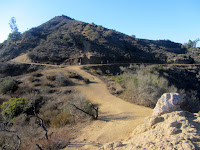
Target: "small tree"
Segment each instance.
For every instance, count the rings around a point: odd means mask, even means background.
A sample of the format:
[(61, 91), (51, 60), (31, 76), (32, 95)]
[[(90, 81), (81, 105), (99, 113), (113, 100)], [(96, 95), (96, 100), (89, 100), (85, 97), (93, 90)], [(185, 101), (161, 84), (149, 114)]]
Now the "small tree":
[(14, 31), (18, 32), (18, 28), (16, 24), (16, 20), (15, 17), (12, 17), (9, 22), (10, 28), (11, 28), (11, 32), (16, 32)]
[(188, 49), (191, 48), (196, 48), (197, 43), (200, 41), (199, 37), (198, 39), (194, 40), (195, 41), (189, 40), (188, 43), (184, 43), (183, 47)]
[(10, 28), (11, 28), (11, 32), (8, 37), (8, 40), (15, 41), (19, 40), (20, 38), (21, 33), (18, 31), (18, 28), (16, 24), (16, 20), (15, 17), (12, 17), (9, 22)]

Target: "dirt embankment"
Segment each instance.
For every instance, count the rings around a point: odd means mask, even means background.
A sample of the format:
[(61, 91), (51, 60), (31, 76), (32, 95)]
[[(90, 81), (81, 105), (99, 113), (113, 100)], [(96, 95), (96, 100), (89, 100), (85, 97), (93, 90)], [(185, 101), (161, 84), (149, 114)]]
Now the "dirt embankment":
[(175, 112), (165, 114), (161, 116), (157, 117), (153, 116), (146, 118), (144, 123), (139, 126), (133, 131), (132, 135), (129, 139), (128, 141), (124, 141), (124, 144), (120, 143), (117, 148), (116, 142), (113, 142), (105, 144), (101, 149), (102, 150), (114, 150), (112, 149), (121, 150), (134, 150), (136, 149), (141, 150), (145, 149), (148, 150), (157, 149), (162, 150), (160, 149), (174, 150), (178, 149), (179, 150), (191, 150), (200, 149), (200, 115), (182, 111), (173, 111)]

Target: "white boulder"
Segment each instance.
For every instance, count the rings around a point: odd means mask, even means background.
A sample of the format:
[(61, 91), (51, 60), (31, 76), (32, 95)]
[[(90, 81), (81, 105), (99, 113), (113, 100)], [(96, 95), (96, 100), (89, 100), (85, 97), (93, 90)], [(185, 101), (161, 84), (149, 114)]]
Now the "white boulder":
[(153, 115), (155, 116), (159, 116), (165, 113), (171, 112), (174, 111), (181, 110), (180, 108), (181, 100), (181, 96), (177, 93), (164, 93), (158, 101), (153, 111)]

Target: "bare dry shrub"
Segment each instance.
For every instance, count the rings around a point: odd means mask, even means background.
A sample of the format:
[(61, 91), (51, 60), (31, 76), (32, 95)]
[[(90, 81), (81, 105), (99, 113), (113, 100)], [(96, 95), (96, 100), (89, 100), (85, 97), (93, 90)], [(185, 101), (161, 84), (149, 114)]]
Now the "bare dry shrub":
[[(80, 93), (76, 93), (68, 100), (70, 101), (68, 101), (64, 104), (63, 109), (69, 111), (69, 112), (74, 118), (74, 122), (77, 123), (91, 120), (91, 116), (95, 116), (96, 114), (96, 113), (92, 106), (94, 105), (90, 103), (85, 97), (86, 96)], [(87, 114), (83, 112), (84, 111), (86, 112), (89, 114)], [(77, 107), (80, 109), (75, 108)], [(82, 111), (78, 110), (81, 109)], [(75, 107), (73, 106), (77, 106)]]
[(45, 112), (41, 117), (43, 119), (46, 126), (49, 127), (51, 126), (51, 119), (57, 116), (60, 112), (59, 110), (49, 110)]
[(43, 74), (36, 72), (31, 73), (31, 76), (34, 77), (39, 77), (43, 76)]
[(41, 85), (43, 86), (47, 86), (51, 88), (54, 88), (55, 86), (53, 82), (52, 81), (49, 81), (45, 82)]
[(38, 78), (34, 77), (30, 76), (32, 77), (29, 77), (29, 81), (32, 82), (38, 82), (42, 81)]
[(69, 72), (67, 75), (68, 79), (69, 78), (82, 79), (82, 77), (78, 74), (74, 72)]
[(60, 73), (57, 75), (55, 80), (57, 85), (60, 86), (67, 86), (72, 84), (72, 81), (65, 76), (64, 74)]
[(47, 80), (51, 81), (55, 81), (56, 77), (56, 75), (49, 75), (45, 77), (47, 78)]
[(163, 93), (170, 92), (177, 92), (177, 88), (175, 86), (171, 85), (169, 85), (168, 80), (163, 77), (159, 76), (159, 73), (155, 71), (153, 71), (151, 70), (153, 69), (142, 66), (141, 68), (138, 68), (134, 71), (127, 70), (122, 74), (124, 75), (117, 76), (116, 80), (115, 81), (120, 84), (121, 84), (122, 87), (125, 87), (125, 91), (122, 95), (126, 100), (128, 97), (128, 100), (134, 103), (150, 107), (154, 107), (157, 102), (157, 101)]
[(40, 88), (40, 93), (43, 94), (47, 94), (51, 93), (51, 88), (48, 86), (42, 86), (41, 90)]
[(18, 84), (16, 80), (15, 80), (11, 77), (7, 77), (3, 79), (0, 83), (0, 93), (4, 94), (8, 93), (12, 93), (16, 91), (18, 88)]
[(199, 111), (200, 109), (200, 104), (198, 96), (197, 91), (192, 90), (188, 91), (183, 90), (185, 89), (180, 89), (182, 90), (179, 90), (179, 92), (181, 96), (182, 101), (183, 101), (181, 105), (181, 108), (184, 110), (189, 111), (193, 113), (195, 113)]
[(91, 81), (87, 78), (83, 78), (85, 79), (83, 80), (85, 84), (89, 84), (90, 82)]
[(103, 74), (102, 70), (99, 69), (99, 68), (96, 70), (91, 68), (89, 71), (90, 72), (93, 74), (98, 75), (102, 75)]
[(73, 123), (73, 116), (67, 111), (63, 111), (56, 116), (50, 119), (51, 128), (52, 126), (53, 128), (56, 127), (57, 128), (62, 127), (68, 124)]
[(44, 130), (39, 126), (35, 123), (35, 118), (29, 118), (27, 117), (23, 114), (19, 115), (21, 116), (16, 117), (15, 121), (12, 128), (16, 130), (18, 133), (22, 141), (22, 147), (26, 146), (27, 145), (31, 144), (36, 140), (45, 138), (44, 137)]
[(68, 124), (72, 124), (73, 122), (73, 117), (69, 112), (68, 110), (64, 110), (62, 107), (64, 100), (65, 99), (58, 101), (60, 100), (50, 102), (47, 104), (42, 108), (40, 110), (41, 117), (44, 121), (46, 126), (54, 128), (57, 128), (62, 127)]
[[(59, 130), (61, 131), (58, 131), (54, 133), (50, 136), (49, 140), (43, 140), (35, 141), (34, 143), (39, 145), (43, 150), (57, 150), (65, 148), (69, 143), (69, 132), (66, 130), (62, 131), (64, 130)], [(35, 145), (31, 145), (33, 146), (29, 149), (36, 149), (36, 146)]]
[(9, 133), (4, 131), (0, 131), (0, 149), (4, 147), (4, 149), (9, 150), (11, 150), (18, 147), (18, 140), (15, 134), (13, 133)]

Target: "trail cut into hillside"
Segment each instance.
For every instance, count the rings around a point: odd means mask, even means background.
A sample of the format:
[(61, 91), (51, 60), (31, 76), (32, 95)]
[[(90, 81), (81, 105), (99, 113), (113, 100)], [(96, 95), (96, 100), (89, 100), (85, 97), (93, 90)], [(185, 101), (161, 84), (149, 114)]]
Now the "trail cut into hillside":
[[(94, 121), (88, 126), (83, 129), (79, 134), (79, 136), (75, 139), (73, 144), (65, 149), (72, 149), (74, 144), (75, 144), (74, 148), (81, 149), (94, 149), (96, 145), (101, 144), (115, 140), (123, 140), (130, 136), (132, 132), (138, 125), (143, 123), (144, 118), (152, 114), (152, 109), (132, 104), (125, 101), (110, 94), (105, 84), (101, 80), (94, 76), (80, 69), (80, 66), (70, 66), (66, 69), (76, 72), (82, 76), (82, 77), (87, 78), (92, 82), (87, 85), (82, 85), (76, 86), (76, 89), (85, 94), (88, 99), (94, 104), (98, 104), (100, 112), (98, 120)], [(76, 147), (78, 143), (84, 147)]]
[[(75, 139), (71, 140), (71, 142), (69, 146), (65, 148), (66, 150), (70, 149), (86, 149), (90, 150), (97, 149), (104, 144), (115, 140), (119, 140), (119, 141), (127, 139), (131, 134), (132, 132), (138, 125), (143, 123), (145, 117), (152, 115), (152, 109), (141, 106), (136, 105), (125, 101), (111, 94), (108, 90), (105, 83), (98, 78), (92, 75), (81, 69), (81, 66), (68, 66), (64, 68), (58, 68), (61, 70), (75, 72), (84, 78), (88, 78), (90, 80), (90, 84), (79, 84), (75, 86), (76, 90), (84, 94), (88, 100), (89, 100), (93, 103), (98, 105), (99, 109), (99, 116), (98, 120), (92, 121), (89, 125), (82, 129)], [(16, 58), (11, 61), (15, 62), (32, 64), (27, 60), (26, 54)], [(52, 69), (56, 72), (58, 69)], [(42, 64), (37, 64), (40, 65)]]

